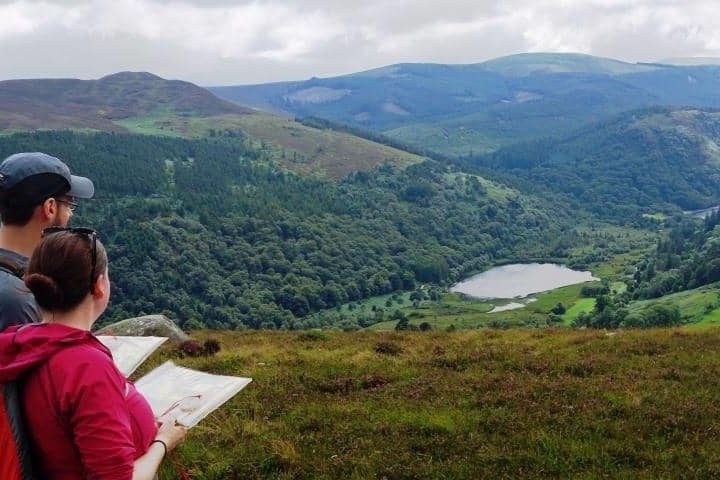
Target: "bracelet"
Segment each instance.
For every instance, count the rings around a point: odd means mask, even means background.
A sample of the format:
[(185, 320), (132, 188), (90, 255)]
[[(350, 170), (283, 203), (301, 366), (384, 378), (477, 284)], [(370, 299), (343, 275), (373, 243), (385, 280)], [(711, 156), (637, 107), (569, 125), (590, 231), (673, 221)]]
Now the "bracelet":
[(150, 445), (151, 445), (154, 443), (158, 443), (162, 445), (164, 449), (164, 453), (163, 456), (166, 456), (168, 451), (167, 445), (164, 441), (159, 439), (156, 439), (152, 441)]

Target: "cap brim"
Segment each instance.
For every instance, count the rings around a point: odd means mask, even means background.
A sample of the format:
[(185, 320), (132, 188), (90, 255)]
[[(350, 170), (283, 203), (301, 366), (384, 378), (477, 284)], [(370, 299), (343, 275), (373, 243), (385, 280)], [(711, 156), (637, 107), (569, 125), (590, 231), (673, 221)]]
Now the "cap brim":
[(67, 195), (78, 198), (87, 199), (91, 199), (94, 195), (94, 186), (91, 180), (85, 177), (71, 175), (71, 186), (69, 191)]

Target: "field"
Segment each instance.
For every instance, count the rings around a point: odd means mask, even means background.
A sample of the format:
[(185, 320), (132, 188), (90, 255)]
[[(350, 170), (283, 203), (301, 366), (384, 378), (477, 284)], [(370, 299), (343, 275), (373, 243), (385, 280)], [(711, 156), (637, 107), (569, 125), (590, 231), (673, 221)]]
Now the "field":
[[(146, 362), (144, 371), (169, 357), (186, 366), (219, 373), (253, 377), (253, 383), (192, 431), (178, 452), (179, 463), (197, 479), (479, 479), (552, 478), (597, 479), (719, 478), (720, 474), (720, 441), (717, 414), (720, 404), (720, 357), (714, 354), (720, 347), (720, 328), (710, 327), (700, 330), (678, 329), (613, 332), (559, 329), (476, 330), (451, 332), (194, 332), (196, 339), (217, 338), (223, 348), (214, 358), (179, 358), (168, 345)], [(165, 464), (161, 480), (178, 478), (173, 466)]]
[(656, 304), (678, 308), (683, 322), (697, 326), (708, 326), (720, 322), (720, 292), (718, 284), (711, 284), (696, 289), (688, 290), (668, 295), (655, 299), (634, 302), (630, 304), (628, 309), (630, 313), (636, 313)]
[[(533, 299), (521, 308), (490, 313), (494, 306), (501, 306), (511, 302), (527, 302), (528, 298), (521, 300), (502, 299), (484, 300), (473, 299), (457, 293), (445, 293), (440, 301), (423, 301), (416, 307), (409, 302), (391, 306), (390, 311), (399, 307), (409, 319), (411, 324), (417, 326), (425, 321), (434, 329), (526, 326), (548, 326), (550, 310), (559, 303), (574, 312), (573, 319), (589, 299), (581, 298), (580, 294), (583, 284), (577, 284), (530, 296)], [(371, 326), (371, 330), (393, 330), (397, 321), (384, 321)], [(571, 318), (569, 313), (561, 318), (569, 323)]]

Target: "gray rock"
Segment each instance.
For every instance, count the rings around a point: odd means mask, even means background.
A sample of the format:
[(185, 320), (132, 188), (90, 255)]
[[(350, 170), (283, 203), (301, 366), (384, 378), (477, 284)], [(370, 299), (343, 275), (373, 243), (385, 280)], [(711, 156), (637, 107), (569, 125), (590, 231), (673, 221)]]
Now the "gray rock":
[(190, 340), (190, 337), (181, 330), (174, 322), (164, 315), (147, 315), (145, 316), (137, 317), (124, 320), (106, 326), (94, 333), (98, 335), (139, 336), (152, 336), (167, 337), (172, 342), (179, 345), (186, 341)]

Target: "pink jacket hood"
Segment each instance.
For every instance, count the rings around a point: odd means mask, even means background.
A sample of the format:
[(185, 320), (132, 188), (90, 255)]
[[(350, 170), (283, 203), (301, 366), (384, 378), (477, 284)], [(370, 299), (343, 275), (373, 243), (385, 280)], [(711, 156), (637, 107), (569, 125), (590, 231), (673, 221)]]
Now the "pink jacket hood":
[(58, 351), (70, 345), (90, 342), (94, 342), (104, 351), (111, 356), (109, 351), (91, 332), (59, 324), (49, 323), (36, 323), (17, 326), (12, 326), (0, 333), (0, 383), (13, 381), (46, 361)]

